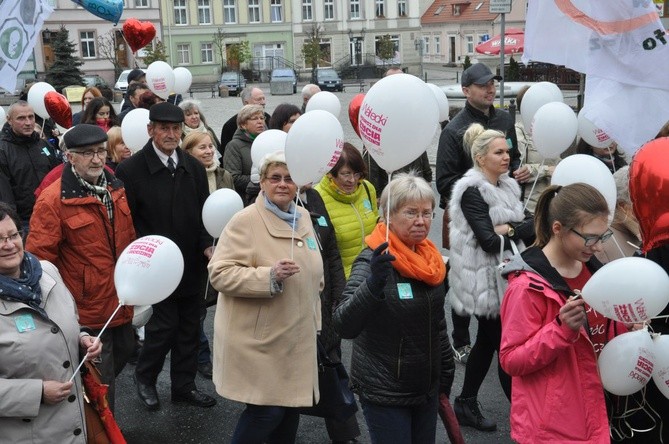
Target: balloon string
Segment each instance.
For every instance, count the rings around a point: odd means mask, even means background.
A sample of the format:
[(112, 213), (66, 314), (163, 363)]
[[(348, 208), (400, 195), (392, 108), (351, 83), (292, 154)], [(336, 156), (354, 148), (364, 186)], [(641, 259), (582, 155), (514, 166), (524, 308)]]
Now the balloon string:
[(526, 199), (525, 198), (525, 203), (523, 209), (523, 213), (525, 212), (529, 203), (531, 197), (534, 191), (539, 178), (539, 173), (544, 165), (545, 159), (542, 159), (532, 186), (528, 195)]
[[(389, 240), (389, 232), (390, 216), (391, 194), (392, 193), (388, 192), (387, 200), (386, 215), (385, 219), (386, 221), (386, 232), (385, 241), (388, 242)], [(390, 172), (386, 171), (386, 172), (388, 176), (388, 181), (386, 186), (390, 186), (392, 175), (393, 172)]]
[[(294, 256), (294, 252), (295, 226), (296, 222), (297, 208), (294, 209), (292, 228), (291, 235), (291, 242), (290, 259), (293, 260)], [(300, 187), (298, 187), (295, 199), (295, 204), (297, 207), (298, 198), (300, 191)]]
[(615, 234), (612, 235), (612, 240), (613, 240), (616, 246), (620, 252), (621, 253), (621, 257), (626, 257), (626, 256), (620, 245), (615, 236)]
[[(96, 337), (94, 341), (94, 346), (100, 342), (100, 338), (103, 334), (114, 317), (122, 306), (123, 305), (119, 303), (119, 304), (115, 310), (105, 324)], [(68, 381), (69, 382), (73, 380), (80, 369), (89, 356), (88, 351), (74, 371), (71, 377)]]

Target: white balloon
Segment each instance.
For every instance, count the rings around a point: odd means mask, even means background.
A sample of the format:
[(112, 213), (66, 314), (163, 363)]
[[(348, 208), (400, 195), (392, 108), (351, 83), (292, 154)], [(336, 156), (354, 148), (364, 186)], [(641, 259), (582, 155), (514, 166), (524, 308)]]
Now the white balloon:
[(609, 341), (602, 350), (598, 359), (598, 365), (603, 386), (609, 392), (619, 396), (626, 396), (635, 393), (643, 388), (649, 381), (653, 373), (655, 360), (654, 345), (650, 335), (646, 329), (624, 333)]
[(132, 323), (133, 328), (138, 328), (142, 327), (147, 324), (151, 317), (153, 313), (153, 309), (152, 305), (138, 305), (134, 306)]
[(50, 117), (46, 108), (44, 101), (44, 97), (47, 93), (51, 91), (56, 91), (51, 84), (44, 82), (37, 82), (31, 86), (28, 92), (28, 102), (33, 109), (33, 111), (43, 119), (47, 119)]
[(1, 107), (0, 108), (0, 127), (2, 127), (6, 121), (6, 114), (5, 110)]
[(331, 170), (339, 159), (344, 143), (343, 129), (337, 118), (329, 112), (321, 110), (314, 110), (299, 117), (292, 126), (287, 136), (285, 150), (285, 155), (288, 168), (293, 180), (299, 187), (313, 182), (316, 177), (322, 176)]
[(309, 100), (306, 107), (306, 113), (315, 110), (323, 110), (329, 112), (338, 118), (341, 110), (341, 103), (338, 97), (330, 91), (322, 91), (313, 95)]
[(578, 133), (590, 146), (597, 148), (605, 148), (611, 145), (614, 141), (605, 132), (597, 127), (589, 120), (585, 117), (584, 108), (578, 113)]
[(553, 173), (551, 180), (551, 185), (561, 185), (563, 186), (579, 182), (588, 184), (596, 188), (604, 197), (607, 202), (610, 212), (608, 221), (612, 221), (616, 207), (617, 197), (617, 189), (612, 175), (604, 163), (592, 156), (581, 154), (575, 154), (567, 157), (558, 163)]
[(128, 148), (135, 153), (143, 148), (150, 139), (147, 126), (150, 122), (149, 117), (149, 110), (142, 108), (137, 108), (132, 110), (126, 115), (121, 124), (122, 138)]
[(114, 272), (114, 281), (120, 304), (125, 305), (150, 305), (158, 303), (170, 296), (179, 285), (184, 271), (184, 258), (179, 248), (172, 240), (156, 234), (139, 238), (126, 247), (119, 257)]
[(653, 338), (653, 342), (655, 347), (655, 357), (656, 355), (655, 365), (652, 377), (656, 385), (660, 391), (665, 397), (669, 398), (669, 335), (658, 335)]
[(265, 155), (278, 151), (284, 151), (286, 143), (287, 135), (284, 131), (273, 129), (263, 131), (257, 136), (253, 142), (251, 148), (251, 156), (253, 164), (259, 168), (261, 160)]
[(146, 71), (146, 81), (150, 90), (163, 99), (167, 99), (174, 90), (175, 82), (175, 76), (171, 66), (163, 61), (155, 61), (149, 65)]
[(522, 99), (520, 111), (524, 127), (528, 132), (532, 132), (532, 122), (535, 114), (545, 104), (553, 102), (564, 102), (562, 93), (556, 85), (550, 82), (540, 82), (533, 85), (527, 90)]
[(439, 112), (439, 122), (443, 122), (449, 119), (449, 104), (448, 99), (445, 92), (439, 87), (431, 83), (427, 83), (427, 85), (432, 91), (435, 97), (437, 104)]
[(407, 74), (397, 74), (383, 78), (373, 85), (365, 96), (359, 112), (358, 125), (360, 137), (376, 162), (385, 170), (391, 172), (402, 168), (422, 155), (433, 140), (435, 126), (438, 124), (439, 110), (432, 91), (420, 78)]
[(638, 257), (625, 257), (610, 262), (594, 273), (581, 291), (583, 299), (596, 311), (611, 319), (626, 323), (638, 323), (649, 320), (659, 314), (669, 303), (669, 277), (662, 267), (649, 259)]
[(175, 94), (184, 94), (188, 92), (192, 83), (192, 74), (187, 68), (183, 67), (178, 67), (173, 70), (174, 78), (174, 85), (173, 90)]
[(232, 189), (223, 188), (215, 191), (208, 197), (203, 206), (202, 213), (203, 224), (210, 235), (215, 238), (219, 238), (224, 228), (233, 216), (244, 208), (243, 202), (240, 196)]
[(577, 118), (572, 109), (567, 105), (561, 102), (552, 102), (542, 106), (535, 114), (532, 124), (531, 132), (535, 149), (545, 158), (556, 158), (572, 144), (576, 137), (578, 126)]

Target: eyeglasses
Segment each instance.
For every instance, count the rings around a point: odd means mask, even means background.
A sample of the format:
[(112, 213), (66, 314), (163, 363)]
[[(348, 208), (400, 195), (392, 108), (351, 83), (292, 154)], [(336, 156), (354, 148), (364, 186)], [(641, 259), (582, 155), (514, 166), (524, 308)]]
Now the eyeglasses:
[(19, 231), (8, 236), (0, 236), (0, 245), (3, 245), (8, 242), (15, 242), (21, 239), (21, 234)]
[(267, 177), (267, 180), (272, 184), (278, 184), (282, 181), (286, 183), (288, 185), (293, 185), (294, 181), (292, 180), (291, 176), (286, 176), (275, 175)]
[(586, 236), (580, 233), (574, 229), (570, 227), (570, 231), (571, 231), (580, 237), (584, 240), (584, 244), (587, 248), (593, 246), (599, 242), (605, 242), (615, 234), (609, 229), (604, 234), (600, 235), (590, 235)]
[(429, 211), (420, 212), (412, 210), (408, 210), (401, 213), (406, 219), (414, 221), (418, 216), (422, 216), (423, 220), (432, 220), (435, 218), (436, 214), (435, 212)]
[(108, 150), (104, 149), (101, 149), (97, 151), (88, 150), (86, 151), (74, 151), (70, 150), (70, 152), (83, 156), (84, 158), (89, 160), (92, 159), (96, 154), (100, 159), (105, 160), (107, 156)]
[(348, 172), (344, 173), (338, 173), (337, 176), (342, 178), (346, 180), (352, 179), (358, 180), (362, 177), (362, 173), (357, 173)]

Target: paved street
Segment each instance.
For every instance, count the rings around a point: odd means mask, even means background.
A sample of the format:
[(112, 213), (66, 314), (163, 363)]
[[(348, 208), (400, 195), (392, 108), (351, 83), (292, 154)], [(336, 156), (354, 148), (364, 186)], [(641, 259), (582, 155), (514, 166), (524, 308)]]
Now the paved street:
[[(217, 396), (218, 405), (209, 409), (202, 409), (181, 405), (172, 405), (170, 401), (169, 355), (157, 386), (163, 408), (156, 412), (146, 411), (138, 400), (132, 378), (133, 366), (128, 365), (118, 379), (116, 409), (117, 420), (129, 444), (225, 443), (229, 442), (239, 414), (243, 408), (241, 404), (229, 401)], [(491, 368), (479, 395), (485, 415), (498, 421), (498, 431), (493, 433), (482, 433), (470, 428), (463, 429), (466, 441), (470, 443), (510, 443), (508, 420), (509, 405), (500, 388), (495, 364)], [(238, 111), (242, 102), (238, 97), (221, 98), (209, 98), (210, 94), (197, 93), (195, 98), (199, 100), (208, 123), (218, 135), (224, 122)], [(302, 416), (297, 443), (321, 444), (329, 442), (323, 419)], [(358, 92), (337, 93), (342, 103), (340, 121), (343, 126), (346, 140), (357, 146), (361, 146), (360, 140), (354, 132), (348, 120), (347, 108), (350, 101)], [(297, 95), (283, 96), (270, 96), (268, 84), (260, 85), (267, 94), (267, 110), (270, 114), (279, 103), (290, 103), (301, 107), (300, 84)], [(442, 213), (440, 209), (433, 224), (430, 237), (437, 245), (441, 244), (441, 221)], [(465, 368), (457, 363), (455, 380), (451, 401), (460, 393)], [(215, 393), (213, 383), (198, 376), (196, 383), (199, 388), (211, 394)], [(364, 443), (370, 442), (361, 412), (357, 413), (362, 432), (359, 442)], [(206, 332), (212, 338), (214, 307), (211, 307), (206, 322)], [(448, 443), (444, 428), (438, 425), (437, 443)], [(437, 134), (428, 152), (433, 164), (436, 156)], [(345, 363), (350, 359), (350, 343), (344, 342)], [(471, 328), (472, 339), (475, 335), (476, 320), (473, 320)], [(454, 80), (445, 80), (436, 84), (454, 83)], [(451, 311), (447, 305), (447, 315)], [(450, 314), (447, 319), (450, 325)]]

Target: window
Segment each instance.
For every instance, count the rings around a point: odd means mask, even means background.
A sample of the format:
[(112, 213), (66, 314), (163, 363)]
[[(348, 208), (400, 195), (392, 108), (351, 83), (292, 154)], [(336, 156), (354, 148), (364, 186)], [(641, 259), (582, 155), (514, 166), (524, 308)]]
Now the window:
[(441, 54), (440, 38), (439, 36), (435, 36), (434, 39), (434, 51), (437, 55)]
[(212, 23), (211, 18), (211, 7), (210, 0), (198, 0), (198, 23), (205, 25)]
[(453, 6), (453, 16), (459, 16), (461, 13), (461, 6), (460, 4), (451, 5)]
[(281, 0), (271, 0), (270, 12), (271, 18), (271, 22), (275, 23), (278, 22), (283, 22), (283, 16)]
[(224, 14), (224, 20), (226, 24), (232, 24), (236, 23), (236, 9), (235, 0), (223, 0)]
[(214, 61), (213, 54), (213, 44), (211, 43), (201, 43), (201, 61), (203, 64), (206, 63), (213, 63)]
[(312, 0), (302, 0), (302, 20), (305, 21), (311, 21), (313, 20), (312, 9)]
[(186, 4), (186, 0), (174, 0), (174, 21), (175, 25), (188, 25), (187, 14)]
[(360, 0), (350, 0), (350, 18), (353, 19), (359, 19), (361, 18), (360, 9)]
[(248, 0), (248, 7), (249, 23), (260, 23), (260, 0)]
[(184, 64), (191, 64), (190, 48), (190, 44), (177, 44), (177, 63), (181, 65)]
[(324, 19), (327, 20), (334, 20), (334, 0), (324, 0)]
[(468, 54), (472, 54), (474, 51), (474, 40), (473, 35), (466, 35), (465, 37), (467, 49), (466, 47), (466, 53)]
[(398, 16), (402, 17), (406, 17), (407, 15), (407, 4), (406, 0), (398, 0)]
[(375, 0), (375, 11), (376, 17), (385, 17), (385, 0)]
[(150, 5), (148, 5), (148, 0), (135, 0), (134, 3), (135, 7), (138, 8), (146, 8)]
[(80, 34), (81, 48), (82, 58), (87, 59), (96, 58), (95, 41), (95, 31), (81, 31)]
[(421, 54), (426, 55), (430, 53), (430, 51), (429, 44), (430, 40), (428, 36), (424, 36), (422, 37), (423, 43), (423, 53)]

